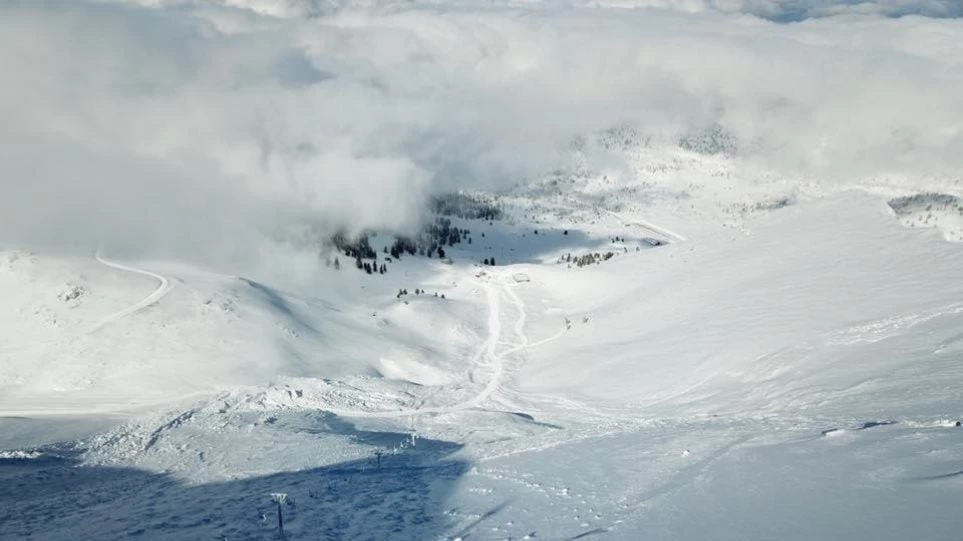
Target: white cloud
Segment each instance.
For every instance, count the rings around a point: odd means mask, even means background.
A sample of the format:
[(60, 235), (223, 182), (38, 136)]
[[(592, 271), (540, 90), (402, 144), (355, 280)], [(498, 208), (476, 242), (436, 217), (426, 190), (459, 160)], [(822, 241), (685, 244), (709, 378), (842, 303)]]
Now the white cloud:
[[(705, 0), (663, 3), (668, 10), (634, 10), (536, 5), (524, 7), (397, 5), (324, 11), (325, 5), (261, 1), (251, 10), (225, 7), (223, 2), (160, 2), (152, 7), (102, 3), (19, 0), (0, 4), (0, 65), (6, 66), (0, 84), (0, 202), (4, 238), (19, 242), (99, 242), (195, 255), (234, 255), (263, 240), (337, 226), (405, 228), (417, 223), (425, 194), (441, 189), (497, 185), (544, 173), (561, 159), (558, 150), (575, 135), (620, 124), (637, 125), (669, 145), (682, 133), (718, 122), (738, 137), (745, 158), (834, 178), (857, 171), (951, 172), (963, 165), (963, 104), (958, 97), (963, 77), (962, 21), (947, 19), (832, 16), (841, 4)], [(783, 12), (793, 5), (827, 17), (789, 25), (721, 13)], [(897, 12), (953, 15), (953, 3), (879, 1), (866, 4)]]
[[(957, 0), (563, 0), (498, 0), (485, 2), (485, 6), (516, 7), (544, 6), (553, 8), (579, 6), (634, 8), (650, 8), (694, 13), (701, 12), (717, 12), (733, 14), (746, 14), (781, 22), (787, 22), (845, 14), (874, 15), (886, 17), (899, 17), (914, 15), (938, 18), (963, 17), (963, 5)], [(343, 10), (410, 7), (414, 4), (465, 7), (480, 4), (475, 0), (102, 0), (106, 1), (133, 2), (154, 6), (192, 6), (213, 5), (249, 10), (259, 14), (285, 18), (322, 16)]]

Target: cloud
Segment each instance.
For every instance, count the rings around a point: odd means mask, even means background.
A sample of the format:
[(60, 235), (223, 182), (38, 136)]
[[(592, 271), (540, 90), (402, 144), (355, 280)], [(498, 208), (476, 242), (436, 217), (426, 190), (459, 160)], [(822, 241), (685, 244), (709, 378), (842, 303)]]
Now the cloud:
[(963, 5), (956, 0), (600, 0), (589, 4), (628, 8), (638, 8), (642, 7), (691, 12), (719, 12), (729, 14), (751, 15), (772, 21), (785, 23), (803, 21), (809, 19), (845, 15), (871, 15), (885, 17), (901, 17), (915, 15), (936, 18), (954, 18), (963, 17)]
[[(296, 242), (309, 249), (314, 241), (337, 227), (407, 229), (417, 226), (428, 194), (459, 188), (493, 188), (542, 175), (566, 159), (565, 146), (577, 136), (619, 125), (637, 126), (662, 144), (675, 145), (683, 134), (720, 124), (737, 139), (741, 157), (793, 172), (803, 171), (828, 177), (886, 172), (947, 173), (963, 166), (963, 106), (957, 96), (963, 77), (962, 22), (950, 19), (835, 16), (832, 7), (852, 12), (851, 4), (795, 3), (826, 17), (788, 26), (722, 12), (787, 11), (790, 2), (719, 1), (666, 3), (671, 9), (612, 9), (600, 7), (395, 4), (324, 11), (322, 4), (262, 2), (185, 2), (126, 3), (17, 0), (0, 4), (0, 63), (5, 66), (0, 99), (0, 203), (5, 241), (100, 244), (199, 258), (241, 257), (263, 243)], [(955, 13), (951, 4), (888, 1), (871, 4), (947, 17)]]
[[(820, 18), (844, 14), (901, 17), (915, 15), (936, 18), (963, 18), (963, 5), (957, 0), (574, 0), (563, 2), (548, 0), (496, 0), (487, 2), (484, 6), (501, 8), (542, 6), (551, 8), (568, 7), (649, 8), (693, 13), (708, 12), (751, 15), (777, 22), (796, 22), (812, 18)], [(398, 8), (411, 7), (414, 3), (425, 6), (466, 7), (478, 6), (477, 0), (296, 0), (112, 0), (122, 2), (133, 2), (153, 6), (192, 6), (211, 5), (241, 9), (275, 17), (318, 17), (345, 10)]]

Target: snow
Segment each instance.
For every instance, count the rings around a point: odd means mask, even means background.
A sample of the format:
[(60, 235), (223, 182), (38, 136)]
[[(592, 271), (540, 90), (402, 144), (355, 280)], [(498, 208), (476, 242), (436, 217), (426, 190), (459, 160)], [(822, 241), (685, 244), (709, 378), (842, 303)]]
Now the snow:
[(24, 460), (35, 459), (43, 456), (41, 452), (37, 451), (30, 451), (14, 450), (12, 451), (0, 451), (0, 460), (12, 460), (17, 459)]
[[(627, 128), (580, 142), (552, 173), (483, 195), (505, 211), (502, 220), (451, 219), (455, 226), (472, 229), (472, 241), (445, 248), (446, 260), (404, 256), (384, 275), (359, 273), (342, 253), (340, 270), (323, 262), (337, 255), (310, 236), (250, 248), (266, 261), (215, 265), (153, 253), (148, 244), (126, 252), (7, 242), (0, 256), (0, 539), (280, 539), (275, 513), (282, 512), (286, 539), (665, 539), (893, 539), (958, 540), (963, 526), (963, 392), (963, 264), (960, 178), (927, 174), (843, 174), (843, 180), (773, 167), (734, 153), (725, 132), (708, 130), (671, 145)], [(463, 39), (437, 12), (423, 20), (393, 6), (383, 20), (435, 35), (438, 49)], [(371, 121), (374, 140), (392, 139), (384, 154), (448, 154), (453, 132), (441, 130), (430, 152)], [(322, 12), (317, 3), (236, 0), (225, 3), (284, 18)], [(348, 13), (336, 19), (338, 32), (312, 45), (320, 50), (363, 35), (366, 14)], [(283, 20), (262, 21), (239, 9), (220, 24), (288, 29)], [(911, 165), (953, 145), (952, 133), (924, 140)], [(313, 160), (310, 116), (307, 129), (292, 129), (291, 148)], [(834, 42), (813, 23), (803, 24), (797, 40)], [(380, 230), (370, 238), (380, 261), (393, 236)], [(425, 71), (407, 92), (436, 87), (437, 72)], [(357, 81), (399, 85), (373, 68)], [(478, 46), (504, 41), (494, 24)], [(296, 26), (305, 43), (312, 39), (310, 18)], [(872, 162), (876, 146), (850, 152)], [(433, 130), (415, 111), (417, 133)], [(851, 149), (811, 151), (846, 158)], [(716, 16), (697, 19), (715, 33)], [(571, 258), (600, 254), (582, 266)], [(771, 28), (748, 18), (743, 27)]]
[[(272, 538), (277, 532), (272, 492), (289, 494), (282, 508), (287, 538), (317, 535), (357, 539), (639, 538), (691, 539), (812, 538), (955, 539), (957, 530), (963, 405), (959, 395), (963, 284), (957, 279), (963, 256), (954, 244), (902, 224), (883, 198), (863, 190), (810, 198), (744, 215), (738, 230), (688, 217), (693, 227), (648, 225), (642, 210), (619, 210), (616, 220), (554, 225), (550, 213), (539, 218), (540, 235), (529, 235), (523, 218), (481, 226), (505, 263), (481, 269), (474, 262), (489, 250), (483, 242), (451, 248), (452, 266), (409, 257), (380, 279), (343, 269), (342, 286), (319, 297), (285, 285), (220, 275), (178, 263), (6, 252), (3, 285), (18, 314), (37, 314), (9, 320), (3, 394), (2, 516), (11, 535), (66, 539), (83, 534), (103, 538), (140, 534), (150, 538)], [(570, 251), (603, 249), (617, 235), (633, 248), (585, 269), (557, 263), (557, 255)], [(63, 308), (63, 284), (82, 284), (84, 293)], [(394, 298), (398, 287), (447, 293)], [(61, 485), (78, 495), (69, 501), (45, 497)], [(641, 239), (658, 234), (667, 244), (644, 247)]]
[[(572, 275), (561, 271), (539, 276), (549, 291), (567, 294), (554, 302), (593, 314), (591, 341), (563, 339), (542, 349), (527, 366), (522, 384), (526, 390), (589, 394), (597, 398), (640, 399), (641, 404), (700, 386), (699, 393), (722, 392), (725, 386), (765, 385), (769, 381), (797, 385), (830, 369), (835, 386), (855, 385), (865, 377), (865, 368), (842, 360), (867, 358), (874, 344), (887, 339), (887, 347), (916, 338), (916, 326), (952, 329), (959, 319), (961, 283), (953, 277), (962, 260), (958, 248), (935, 239), (916, 237), (888, 215), (884, 204), (872, 197), (852, 194), (781, 211), (748, 235), (730, 236), (722, 234), (686, 244), (671, 245), (642, 255), (630, 254), (577, 275), (593, 285), (582, 287), (571, 285)], [(932, 359), (934, 329), (924, 339), (905, 345), (904, 356)], [(875, 368), (913, 366), (908, 357), (893, 361), (887, 356), (874, 362)], [(601, 287), (616, 272), (624, 276), (615, 288)], [(583, 374), (576, 388), (568, 375), (577, 370)], [(778, 380), (766, 369), (794, 373)], [(595, 355), (599, 360), (586, 367), (582, 360)], [(943, 357), (947, 369), (953, 374), (951, 357)], [(715, 406), (726, 410), (731, 406), (716, 399)], [(944, 387), (936, 380), (928, 382), (934, 390)], [(769, 401), (744, 407), (771, 407)]]

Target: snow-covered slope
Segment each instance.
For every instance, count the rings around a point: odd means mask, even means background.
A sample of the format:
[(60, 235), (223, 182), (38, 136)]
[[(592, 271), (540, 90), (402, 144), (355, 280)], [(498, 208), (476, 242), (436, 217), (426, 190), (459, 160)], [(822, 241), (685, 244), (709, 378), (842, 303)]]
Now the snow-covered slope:
[(963, 13), (957, 0), (12, 0), (0, 7), (0, 202), (0, 539), (357, 539), (385, 540), (652, 539), (891, 539), (960, 540), (963, 490), (963, 254)]
[[(396, 301), (393, 285), (413, 283), (405, 275), (408, 262), (399, 262), (396, 274), (379, 281), (354, 271), (321, 270), (324, 297), (310, 295), (310, 287), (298, 294), (281, 290), (247, 277), (217, 275), (187, 266), (158, 262), (123, 263), (99, 256), (58, 256), (12, 251), (4, 253), (2, 279), (7, 306), (1, 377), (0, 411), (8, 415), (109, 412), (132, 409), (223, 388), (263, 384), (278, 376), (301, 377), (369, 376), (382, 371), (395, 379), (409, 377), (416, 383), (451, 380), (460, 369), (456, 361), (470, 345), (475, 322), (460, 296), (471, 299), (479, 293), (468, 279), (460, 286), (448, 278), (442, 264), (432, 273), (435, 291), (447, 292), (446, 302), (426, 295), (409, 304)], [(431, 269), (411, 270), (413, 277)]]
[[(285, 528), (288, 538), (435, 539), (607, 538), (722, 539), (908, 538), (955, 539), (961, 525), (959, 515), (963, 356), (963, 253), (933, 230), (907, 227), (878, 189), (787, 192), (784, 182), (750, 183), (729, 176), (723, 197), (704, 171), (733, 164), (693, 155), (689, 175), (652, 173), (638, 186), (590, 174), (553, 196), (551, 184), (525, 187), (499, 197), (508, 215), (503, 221), (460, 221), (473, 230), (474, 242), (450, 248), (452, 263), (405, 257), (387, 274), (370, 276), (351, 268), (326, 269), (313, 281), (299, 283), (219, 275), (183, 264), (5, 251), (1, 281), (8, 304), (2, 367), (2, 515), (9, 535), (59, 539), (99, 537), (271, 539), (279, 534), (269, 493), (286, 492)], [(566, 256), (609, 251), (612, 257), (580, 268)], [(51, 499), (46, 491), (69, 484), (77, 498)], [(427, 292), (398, 297), (399, 288)], [(477, 264), (494, 255), (497, 267)]]
[[(545, 284), (543, 292), (559, 304), (593, 316), (590, 323), (538, 351), (539, 362), (527, 363), (523, 382), (533, 390), (584, 394), (646, 405), (684, 391), (689, 402), (696, 396), (708, 398), (711, 412), (781, 410), (792, 405), (789, 387), (810, 394), (805, 408), (826, 407), (827, 395), (815, 400), (820, 381), (847, 395), (851, 408), (861, 404), (902, 409), (904, 405), (888, 400), (864, 400), (864, 393), (903, 384), (929, 389), (925, 398), (916, 391), (901, 393), (938, 408), (955, 400), (954, 384), (963, 375), (954, 369), (955, 357), (937, 345), (951, 345), (963, 311), (963, 285), (957, 278), (963, 255), (957, 245), (901, 227), (883, 200), (854, 193), (785, 208), (754, 224), (749, 233), (720, 233), (644, 253), (630, 254), (573, 276), (560, 268), (544, 273), (528, 270)], [(891, 371), (914, 374), (927, 379), (879, 377)], [(576, 370), (583, 374), (575, 387), (569, 375)], [(719, 400), (726, 389), (739, 389), (727, 400)], [(748, 402), (750, 389), (761, 401)], [(586, 357), (598, 359), (585, 367)], [(776, 394), (790, 395), (777, 401)]]

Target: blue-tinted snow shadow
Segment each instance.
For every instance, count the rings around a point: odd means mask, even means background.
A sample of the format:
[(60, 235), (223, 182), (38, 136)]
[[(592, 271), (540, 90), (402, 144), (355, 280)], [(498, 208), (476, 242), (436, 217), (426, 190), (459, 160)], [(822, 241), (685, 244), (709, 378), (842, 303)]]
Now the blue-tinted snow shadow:
[(410, 438), (408, 434), (363, 431), (346, 422), (340, 426), (350, 438), (394, 450), (376, 459), (355, 460), (308, 470), (285, 472), (193, 486), (168, 475), (130, 468), (82, 465), (75, 450), (47, 448), (50, 455), (35, 459), (0, 459), (0, 539), (231, 539), (280, 539), (275, 506), (270, 499), (270, 493), (288, 493), (288, 502), (282, 506), (286, 539), (338, 540), (430, 539), (442, 536), (450, 527), (443, 508), (458, 480), (468, 471), (468, 463), (450, 457), (461, 445), (440, 440), (418, 439), (414, 447), (400, 448), (397, 444)]
[(544, 228), (540, 229), (535, 226), (517, 226), (496, 222), (491, 226), (469, 222), (459, 222), (457, 226), (467, 223), (472, 232), (473, 243), (469, 245), (464, 242), (445, 249), (455, 262), (467, 260), (477, 263), (489, 258), (494, 258), (498, 266), (513, 264), (537, 264), (554, 260), (560, 255), (570, 254), (574, 258), (591, 253), (604, 254), (608, 252), (618, 255), (654, 248), (646, 239), (653, 235), (633, 226), (613, 226), (611, 234), (625, 240), (612, 243), (612, 238), (575, 229)]

